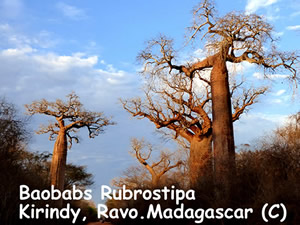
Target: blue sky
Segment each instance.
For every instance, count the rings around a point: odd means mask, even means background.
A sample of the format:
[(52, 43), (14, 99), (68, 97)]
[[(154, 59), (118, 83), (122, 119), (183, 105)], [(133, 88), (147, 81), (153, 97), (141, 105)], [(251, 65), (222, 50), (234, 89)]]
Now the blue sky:
[[(191, 24), (192, 16), (191, 11), (198, 1), (164, 0), (143, 1), (133, 0), (124, 1), (78, 0), (59, 1), (51, 0), (0, 0), (0, 94), (18, 106), (21, 112), (25, 111), (23, 105), (37, 99), (45, 98), (51, 100), (62, 98), (73, 90), (79, 95), (86, 108), (104, 112), (108, 115), (112, 115), (118, 125), (107, 128), (106, 132), (93, 140), (88, 140), (86, 132), (81, 132), (81, 143), (73, 147), (69, 154), (68, 161), (88, 166), (88, 170), (94, 174), (96, 183), (94, 189), (95, 194), (100, 184), (108, 184), (112, 178), (121, 174), (122, 170), (136, 163), (128, 154), (130, 138), (146, 136), (153, 140), (159, 140), (153, 125), (149, 121), (131, 119), (118, 103), (118, 98), (142, 95), (140, 89), (142, 82), (138, 72), (141, 67), (136, 61), (136, 56), (145, 46), (145, 42), (161, 33), (173, 38), (178, 48), (183, 46), (186, 27)], [(299, 98), (292, 98), (291, 87), (281, 78), (284, 73), (279, 73), (266, 83), (273, 86), (268, 94), (235, 124), (236, 144), (247, 143), (284, 122), (286, 116), (299, 110)], [(263, 15), (276, 29), (275, 35), (281, 39), (277, 46), (281, 49), (290, 50), (299, 49), (300, 21), (300, 2), (295, 0), (248, 0), (226, 1), (216, 0), (217, 11), (222, 15), (233, 10)], [(251, 82), (256, 83), (267, 82), (261, 79), (262, 72), (254, 66), (245, 65), (236, 69), (237, 73), (242, 74)], [(31, 150), (52, 151), (53, 142), (49, 142), (46, 135), (34, 135), (30, 145)], [(31, 119), (31, 130), (37, 129), (41, 121), (47, 122), (50, 118), (36, 116)]]

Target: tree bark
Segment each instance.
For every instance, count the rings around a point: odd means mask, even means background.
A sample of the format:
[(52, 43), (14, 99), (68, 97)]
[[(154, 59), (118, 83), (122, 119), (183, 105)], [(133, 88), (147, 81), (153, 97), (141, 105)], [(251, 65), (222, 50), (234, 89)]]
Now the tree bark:
[(159, 182), (160, 177), (159, 177), (156, 175), (152, 175), (152, 187), (153, 189), (158, 188)]
[[(65, 172), (67, 155), (67, 141), (66, 132), (63, 128), (59, 132), (59, 133), (55, 142), (52, 159), (51, 164), (50, 173), (51, 185), (54, 185), (55, 188), (60, 190), (62, 192), (64, 189)], [(62, 200), (58, 201), (58, 206), (62, 206)]]
[(215, 183), (217, 188), (216, 192), (217, 196), (224, 201), (231, 196), (235, 174), (235, 152), (233, 130), (232, 116), (230, 92), (229, 90), (228, 73), (226, 66), (226, 60), (224, 60), (221, 53), (216, 59), (211, 73), (212, 108), (213, 120), (213, 141), (214, 161), (215, 179)]
[(195, 190), (199, 189), (200, 186), (206, 185), (210, 185), (213, 178), (212, 152), (212, 136), (213, 135), (209, 134), (207, 136), (195, 137), (193, 137), (190, 146), (189, 168), (190, 182), (190, 187)]

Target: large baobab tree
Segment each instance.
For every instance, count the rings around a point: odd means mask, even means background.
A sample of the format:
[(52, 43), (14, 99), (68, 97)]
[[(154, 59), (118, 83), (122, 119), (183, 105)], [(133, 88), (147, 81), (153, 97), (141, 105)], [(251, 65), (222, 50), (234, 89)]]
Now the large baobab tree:
[[(212, 152), (212, 133), (211, 110), (211, 90), (209, 77), (205, 79), (205, 75), (199, 72), (192, 77), (185, 76), (184, 74), (180, 73), (175, 76), (162, 72), (157, 76), (146, 79), (145, 99), (137, 98), (122, 101), (124, 108), (135, 117), (149, 119), (158, 129), (165, 128), (172, 131), (175, 135), (175, 140), (178, 137), (184, 138), (188, 143), (190, 151), (189, 154), (189, 174), (190, 186), (196, 190), (199, 186), (199, 182), (208, 184), (212, 182), (213, 173)], [(253, 88), (245, 89), (243, 81), (237, 82), (233, 78), (230, 95), (234, 98), (233, 105), (234, 111), (232, 117), (233, 122), (238, 120), (243, 112), (251, 105), (256, 102), (258, 96), (265, 93), (267, 87)], [(160, 43), (163, 50), (170, 43), (166, 38), (162, 36), (158, 40), (154, 40), (149, 43), (150, 46), (154, 42)]]
[(87, 128), (90, 138), (93, 138), (103, 132), (105, 127), (113, 124), (110, 119), (104, 116), (102, 112), (91, 112), (84, 109), (82, 104), (79, 100), (79, 97), (74, 93), (67, 95), (67, 101), (65, 102), (59, 99), (54, 102), (50, 102), (44, 99), (39, 101), (35, 101), (29, 105), (25, 105), (27, 111), (30, 115), (41, 114), (53, 117), (57, 120), (45, 126), (41, 126), (40, 130), (36, 132), (39, 134), (49, 133), (50, 135), (49, 139), (55, 141), (52, 158), (50, 172), (51, 185), (53, 185), (60, 190), (64, 189), (65, 172), (67, 156), (67, 150), (71, 148), (73, 140), (78, 143), (79, 139), (75, 134), (80, 128)]
[(295, 68), (299, 58), (294, 52), (281, 52), (277, 50), (272, 36), (273, 28), (264, 18), (255, 14), (248, 14), (236, 12), (231, 12), (222, 17), (218, 17), (215, 12), (213, 3), (209, 0), (203, 0), (193, 11), (194, 18), (192, 27), (190, 27), (191, 34), (189, 39), (194, 41), (200, 36), (201, 40), (205, 40), (209, 53), (206, 57), (196, 60), (192, 60), (186, 63), (180, 64), (171, 43), (164, 45), (160, 42), (153, 42), (152, 46), (143, 51), (140, 58), (144, 61), (145, 68), (145, 72), (154, 76), (163, 72), (168, 72), (174, 76), (181, 74), (188, 77), (193, 77), (199, 72), (209, 70), (212, 96), (212, 125), (214, 129), (212, 131), (216, 184), (223, 190), (218, 193), (223, 193), (228, 196), (234, 179), (235, 169), (235, 155), (232, 119), (232, 108), (228, 78), (227, 62), (235, 63), (248, 62), (262, 67), (267, 71), (275, 71), (281, 68), (291, 73), (290, 78), (296, 80), (296, 76), (297, 72)]
[[(171, 163), (171, 155), (166, 152), (162, 151), (161, 152), (159, 159), (155, 162), (150, 163), (148, 162), (150, 159), (152, 151), (152, 145), (148, 143), (147, 143), (143, 140), (139, 140), (134, 138), (131, 142), (134, 157), (138, 160), (140, 164), (144, 166), (151, 175), (151, 184), (152, 188), (157, 188), (160, 184), (161, 177), (169, 171), (174, 168), (179, 167), (182, 163), (182, 161), (177, 161), (176, 163), (172, 164)], [(147, 149), (147, 152), (145, 152), (145, 149)]]

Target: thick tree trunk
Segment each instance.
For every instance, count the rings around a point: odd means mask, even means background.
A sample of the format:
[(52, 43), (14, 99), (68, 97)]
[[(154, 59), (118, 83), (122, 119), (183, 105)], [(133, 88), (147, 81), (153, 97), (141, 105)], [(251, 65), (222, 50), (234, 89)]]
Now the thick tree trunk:
[[(65, 190), (64, 189), (65, 172), (67, 155), (67, 141), (66, 132), (62, 129), (61, 128), (57, 137), (54, 147), (52, 159), (51, 164), (50, 173), (51, 185), (54, 185), (55, 188), (60, 190), (61, 191)], [(59, 201), (58, 205), (60, 206), (62, 205), (62, 201)]]
[(210, 185), (213, 178), (212, 152), (212, 135), (208, 133), (208, 136), (202, 136), (201, 138), (197, 137), (193, 137), (190, 146), (189, 168), (190, 182), (190, 187), (193, 189), (197, 190), (201, 186), (206, 185), (204, 186)]
[(235, 172), (235, 152), (233, 130), (232, 116), (230, 92), (229, 90), (228, 73), (226, 66), (226, 61), (223, 59), (221, 53), (220, 56), (216, 58), (214, 66), (211, 73), (212, 106), (213, 120), (213, 142), (214, 160), (215, 178), (215, 182), (217, 189), (217, 196), (226, 202), (230, 197), (232, 193), (232, 186), (234, 182)]
[(159, 182), (160, 177), (159, 177), (156, 175), (152, 175), (152, 187), (153, 189), (158, 188)]

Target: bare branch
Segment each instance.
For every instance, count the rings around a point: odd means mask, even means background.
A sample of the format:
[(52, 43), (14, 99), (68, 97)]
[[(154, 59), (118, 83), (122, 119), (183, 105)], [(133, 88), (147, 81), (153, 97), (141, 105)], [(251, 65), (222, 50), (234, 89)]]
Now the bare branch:
[(54, 140), (56, 139), (56, 135), (58, 135), (59, 129), (58, 124), (56, 123), (51, 123), (47, 126), (43, 125), (41, 125), (39, 130), (35, 132), (38, 134), (42, 134), (49, 133), (49, 140)]
[[(212, 29), (215, 25), (215, 23), (213, 21), (214, 13), (215, 11), (213, 2), (208, 0), (203, 0), (198, 6), (194, 8), (193, 13), (193, 26), (188, 28), (190, 29), (189, 30), (193, 32), (187, 42), (187, 44), (193, 39), (197, 36), (197, 34), (201, 33), (204, 27), (207, 26), (208, 26), (208, 31), (212, 30)], [(203, 39), (208, 32), (207, 32), (202, 36), (202, 40)]]
[[(177, 161), (175, 164), (171, 165), (171, 158), (172, 154), (167, 154), (166, 152), (162, 151), (161, 152), (160, 157), (158, 161), (154, 162), (151, 165), (146, 161), (149, 160), (152, 152), (152, 145), (148, 143), (147, 143), (142, 139), (141, 141), (135, 138), (131, 140), (132, 150), (133, 148), (135, 158), (146, 168), (151, 175), (152, 177), (152, 185), (156, 187), (159, 181), (162, 176), (163, 175), (172, 169), (178, 167), (184, 163), (181, 161)], [(144, 155), (143, 157), (142, 151), (144, 148), (148, 148), (148, 152), (145, 157)]]
[(247, 89), (249, 90), (244, 89), (243, 91), (243, 95), (238, 97), (234, 99), (232, 103), (233, 105), (234, 112), (232, 116), (232, 120), (235, 121), (239, 119), (242, 113), (244, 113), (247, 109), (250, 106), (256, 102), (258, 97), (261, 95), (265, 94), (268, 89), (267, 87), (261, 87), (263, 88), (255, 89)]

